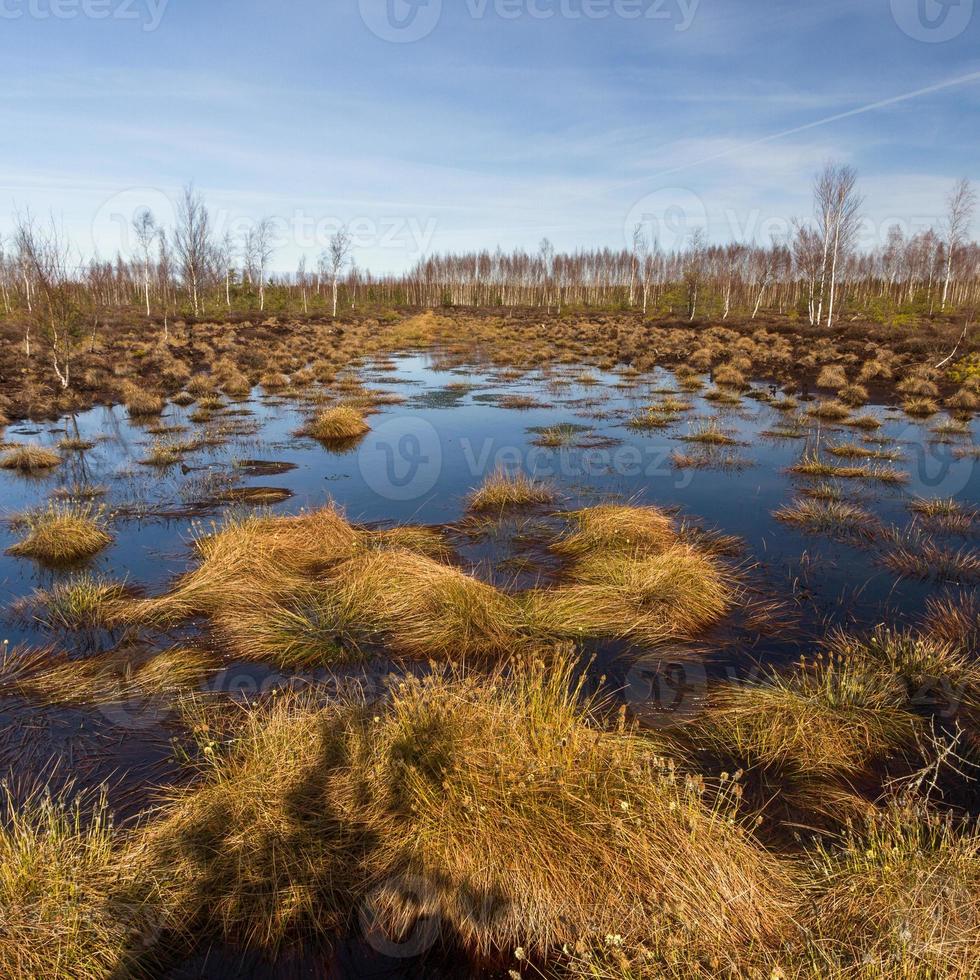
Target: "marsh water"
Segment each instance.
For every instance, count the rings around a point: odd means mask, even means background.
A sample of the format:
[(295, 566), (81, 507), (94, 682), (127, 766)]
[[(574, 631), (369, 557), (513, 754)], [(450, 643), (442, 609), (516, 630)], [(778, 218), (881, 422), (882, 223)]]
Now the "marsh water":
[[(168, 468), (145, 463), (155, 436), (118, 406), (97, 408), (54, 424), (19, 423), (7, 427), (5, 441), (56, 445), (67, 436), (93, 444), (44, 476), (30, 477), (0, 470), (0, 553), (19, 537), (9, 519), (85, 487), (99, 489), (114, 542), (84, 569), (153, 594), (192, 563), (192, 540), (226, 512), (253, 506), (233, 500), (258, 487), (277, 492), (269, 511), (286, 515), (335, 501), (353, 522), (376, 526), (413, 523), (444, 527), (464, 567), (504, 587), (527, 587), (556, 574), (544, 542), (555, 512), (617, 499), (675, 509), (679, 520), (741, 539), (736, 563), (758, 601), (780, 609), (770, 629), (712, 634), (701, 653), (717, 672), (735, 671), (796, 658), (834, 625), (859, 628), (909, 622), (921, 613), (928, 597), (959, 588), (959, 583), (900, 577), (880, 561), (885, 528), (916, 533), (908, 503), (919, 496), (980, 503), (975, 421), (967, 433), (936, 431), (943, 415), (917, 422), (887, 404), (861, 408), (883, 422), (873, 434), (808, 418), (804, 424), (787, 425), (787, 413), (772, 406), (769, 379), (757, 379), (736, 405), (681, 391), (669, 371), (642, 376), (568, 366), (518, 374), (488, 365), (452, 363), (429, 351), (363, 364), (359, 375), (368, 389), (385, 393), (363, 439), (338, 451), (296, 434), (312, 410), (307, 401), (257, 390), (199, 424), (190, 420), (195, 408), (170, 405), (151, 425), (176, 438), (206, 432), (205, 445)], [(179, 779), (180, 765), (166, 718), (25, 704), (0, 699), (0, 765), (20, 777), (56, 770), (83, 785), (118, 779), (126, 785), (116, 808), (124, 821), (138, 813), (147, 798), (132, 789)], [(814, 481), (789, 472), (804, 452), (831, 442), (854, 442), (898, 450), (907, 481), (839, 480), (843, 493), (878, 519), (870, 534), (842, 537), (806, 533), (773, 517)], [(17, 645), (64, 644), (72, 656), (83, 657), (114, 638), (51, 635), (34, 620), (22, 600), (79, 570), (53, 571), (3, 553), (0, 557), (0, 603), (6, 611), (2, 637)], [(214, 953), (178, 968), (173, 977), (266, 976), (416, 976), (403, 963), (358, 947), (346, 950), (333, 965), (298, 963), (247, 966)], [(475, 521), (467, 515), (467, 495), (499, 467), (524, 470), (558, 489), (558, 502), (497, 521)], [(229, 663), (212, 688), (253, 693), (273, 676), (262, 664)], [(667, 392), (692, 404), (661, 429), (638, 429), (628, 423)], [(599, 668), (621, 686), (635, 683), (628, 651), (597, 650)], [(710, 421), (736, 442), (712, 450), (685, 439)], [(542, 432), (560, 427), (560, 446), (542, 446)], [(954, 549), (971, 545), (967, 537), (946, 534), (941, 543)], [(698, 465), (679, 465), (675, 452), (694, 456)]]

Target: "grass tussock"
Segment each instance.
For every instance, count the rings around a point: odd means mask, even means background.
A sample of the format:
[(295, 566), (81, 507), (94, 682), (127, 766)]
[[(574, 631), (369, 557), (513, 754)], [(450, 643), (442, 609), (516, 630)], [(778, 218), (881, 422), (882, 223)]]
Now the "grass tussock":
[(369, 642), (380, 644), (397, 653), (413, 657), (440, 659), (456, 656), (465, 660), (497, 658), (521, 646), (523, 625), (518, 604), (512, 597), (458, 569), (412, 551), (394, 549), (361, 553), (335, 570), (330, 586), (330, 602), (345, 630)]
[(906, 709), (907, 691), (895, 677), (850, 662), (844, 656), (831, 655), (782, 673), (773, 673), (759, 683), (722, 685), (711, 694), (706, 710), (696, 720), (694, 740), (702, 748), (747, 768), (757, 766), (782, 770), (792, 777), (855, 776), (898, 747), (913, 742), (917, 721)]
[(166, 406), (166, 399), (154, 393), (146, 391), (136, 386), (130, 386), (124, 392), (124, 402), (128, 415), (133, 419), (155, 418), (162, 414)]
[(848, 479), (862, 479), (894, 484), (906, 482), (909, 478), (907, 473), (892, 467), (867, 465), (847, 466), (832, 463), (825, 459), (817, 452), (808, 452), (803, 454), (799, 462), (790, 469), (791, 473), (810, 477)]
[(27, 536), (9, 548), (8, 553), (17, 557), (31, 558), (44, 564), (56, 566), (70, 564), (90, 558), (111, 543), (112, 539), (106, 529), (102, 511), (91, 504), (51, 503), (46, 509), (26, 515), (21, 521), (28, 530)]
[(278, 948), (297, 934), (327, 936), (351, 926), (359, 908), (384, 936), (408, 935), (420, 915), (438, 918), (471, 951), (508, 959), (518, 949), (532, 957), (614, 933), (631, 940), (734, 956), (739, 949), (785, 935), (795, 896), (781, 865), (751, 840), (724, 802), (711, 802), (704, 782), (686, 778), (658, 756), (652, 743), (627, 732), (607, 730), (596, 705), (582, 699), (567, 659), (549, 667), (521, 662), (491, 679), (451, 674), (404, 680), (375, 708), (354, 702), (324, 709), (293, 700), (244, 716), (227, 751), (213, 755), (198, 785), (177, 795), (144, 837), (141, 866), (156, 881), (163, 906), (175, 924), (201, 923), (214, 932), (261, 947)]
[(654, 645), (665, 641), (691, 638), (723, 618), (735, 604), (736, 592), (731, 576), (716, 558), (691, 545), (675, 543), (656, 554), (639, 555), (600, 551), (581, 556), (568, 572), (572, 583), (553, 589), (535, 590), (525, 596), (527, 615), (535, 631), (545, 635), (580, 640), (588, 637), (611, 638), (643, 646)]
[(900, 450), (894, 450), (874, 449), (851, 442), (827, 445), (826, 452), (838, 458), (851, 459), (864, 459), (888, 461), (894, 462), (903, 458)]
[(821, 401), (808, 410), (808, 414), (816, 418), (829, 421), (842, 421), (847, 419), (851, 415), (851, 410), (849, 406), (840, 401)]
[(0, 468), (19, 472), (30, 475), (47, 471), (59, 465), (62, 461), (62, 457), (53, 451), (34, 444), (27, 444), (11, 448), (0, 457)]
[(521, 473), (511, 473), (504, 469), (498, 469), (488, 476), (480, 487), (469, 496), (469, 508), (477, 512), (500, 511), (512, 508), (551, 503), (555, 498), (555, 493), (550, 487)]
[(49, 589), (36, 592), (30, 601), (35, 617), (46, 629), (67, 632), (72, 632), (90, 629), (111, 628), (115, 623), (120, 605), (128, 595), (126, 587), (122, 584), (100, 576), (84, 573), (56, 583)]
[(872, 514), (860, 507), (841, 500), (811, 497), (798, 500), (778, 510), (774, 514), (777, 520), (799, 526), (805, 530), (817, 533), (842, 534), (853, 535), (869, 539), (873, 539), (877, 522)]
[(304, 428), (302, 434), (326, 443), (340, 443), (353, 441), (364, 435), (371, 429), (361, 412), (350, 406), (342, 405), (320, 411)]
[(38, 792), (25, 803), (15, 804), (8, 793), (0, 804), (0, 894), (0, 975), (9, 980), (101, 980), (122, 974), (133, 962), (132, 951), (139, 918), (139, 908), (119, 902), (120, 872), (113, 846), (112, 826), (103, 800), (88, 812), (80, 806), (67, 807)]
[(676, 541), (676, 534), (673, 522), (667, 512), (652, 506), (636, 506), (611, 504), (597, 506), (564, 515), (573, 525), (573, 531), (553, 544), (552, 549), (560, 555), (580, 557), (596, 552), (609, 552), (653, 554), (660, 553)]
[(731, 446), (737, 444), (737, 440), (728, 435), (715, 423), (709, 423), (694, 428), (691, 432), (681, 438), (685, 441), (715, 446)]
[(838, 844), (821, 845), (811, 858), (813, 935), (809, 946), (827, 966), (828, 975), (891, 977), (965, 977), (975, 975), (980, 953), (980, 840), (975, 827), (956, 828), (951, 817), (936, 815), (920, 804), (896, 802), (850, 828)]
[(309, 579), (351, 556), (362, 544), (361, 534), (347, 522), (336, 508), (330, 506), (293, 517), (271, 517), (259, 515), (229, 519), (225, 524), (200, 533), (194, 544), (200, 560), (198, 567), (181, 578), (169, 592), (159, 597), (134, 601), (126, 607), (124, 615), (128, 622), (165, 626), (176, 625), (197, 616), (210, 616), (290, 595), (307, 587)]

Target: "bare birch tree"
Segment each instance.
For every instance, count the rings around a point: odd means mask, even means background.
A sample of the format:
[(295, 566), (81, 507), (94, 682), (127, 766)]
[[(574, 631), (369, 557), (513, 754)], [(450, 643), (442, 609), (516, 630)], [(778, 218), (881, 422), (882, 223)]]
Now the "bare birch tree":
[(272, 220), (264, 217), (256, 226), (254, 232), (254, 250), (259, 286), (260, 310), (265, 311), (265, 292), (269, 263), (274, 252), (273, 239), (274, 226)]
[(151, 210), (143, 207), (134, 217), (132, 222), (138, 248), (142, 269), (144, 299), (147, 318), (151, 315), (150, 294), (151, 250), (157, 235), (157, 226)]
[(331, 237), (328, 248), (327, 255), (332, 282), (332, 299), (333, 317), (337, 316), (338, 286), (341, 271), (350, 257), (352, 246), (351, 236), (346, 228), (341, 228)]
[(36, 321), (42, 335), (48, 344), (54, 372), (64, 390), (70, 387), (74, 344), (81, 329), (82, 313), (74, 296), (77, 286), (70, 262), (71, 246), (52, 221), (50, 229), (45, 232), (38, 230), (29, 215), (19, 221), (17, 239), (20, 253), (29, 271), (28, 275), (34, 286), (36, 301), (28, 318)]
[(208, 269), (212, 256), (210, 217), (202, 198), (194, 189), (193, 184), (187, 184), (178, 205), (177, 225), (174, 232), (174, 247), (184, 283), (190, 293), (195, 316), (199, 315), (201, 295), (206, 284)]
[(818, 231), (822, 241), (822, 256), (817, 314), (817, 323), (822, 322), (825, 297), (826, 297), (828, 327), (832, 325), (837, 294), (837, 282), (844, 260), (853, 247), (858, 227), (863, 200), (856, 190), (857, 174), (853, 168), (830, 162), (817, 176), (814, 187), (815, 208)]
[(977, 198), (968, 179), (963, 177), (954, 186), (947, 200), (948, 209), (945, 224), (946, 235), (945, 240), (946, 257), (945, 278), (941, 302), (941, 311), (945, 312), (948, 300), (955, 255), (965, 242), (976, 205)]

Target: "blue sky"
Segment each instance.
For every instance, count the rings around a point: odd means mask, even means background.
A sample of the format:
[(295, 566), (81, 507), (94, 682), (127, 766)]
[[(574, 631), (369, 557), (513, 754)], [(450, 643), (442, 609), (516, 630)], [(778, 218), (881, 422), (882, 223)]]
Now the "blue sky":
[(146, 205), (167, 221), (180, 186), (193, 178), (222, 229), (236, 230), (266, 214), (278, 219), (277, 269), (292, 270), (302, 252), (313, 258), (337, 223), (352, 222), (359, 265), (378, 271), (401, 270), (426, 252), (481, 247), (535, 247), (545, 235), (560, 248), (622, 246), (637, 220), (669, 245), (700, 224), (712, 240), (766, 240), (795, 216), (809, 216), (812, 174), (828, 157), (852, 163), (860, 173), (870, 242), (892, 220), (914, 229), (939, 220), (948, 187), (961, 175), (980, 179), (980, 0), (794, 0), (411, 0), (302, 0), (0, 0), (0, 234), (15, 207), (56, 217), (84, 251), (110, 256), (132, 244), (122, 227), (137, 206)]

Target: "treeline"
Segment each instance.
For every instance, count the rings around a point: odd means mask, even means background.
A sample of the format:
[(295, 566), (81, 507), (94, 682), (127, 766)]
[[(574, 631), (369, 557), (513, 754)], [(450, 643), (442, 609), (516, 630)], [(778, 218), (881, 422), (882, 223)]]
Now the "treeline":
[(541, 307), (560, 312), (570, 307), (627, 309), (689, 318), (757, 317), (762, 311), (789, 314), (829, 326), (843, 314), (894, 323), (911, 322), (918, 316), (974, 310), (980, 298), (980, 246), (968, 237), (977, 198), (968, 180), (957, 181), (946, 201), (946, 216), (940, 227), (907, 236), (898, 225), (889, 230), (885, 245), (868, 251), (856, 247), (862, 204), (853, 169), (830, 164), (815, 178), (813, 219), (794, 224), (792, 234), (768, 244), (710, 245), (699, 227), (692, 230), (680, 248), (668, 250), (639, 225), (628, 248), (560, 253), (545, 239), (536, 251), (485, 251), (427, 257), (405, 274), (376, 277), (357, 268), (350, 233), (339, 228), (319, 255), (304, 256), (294, 274), (272, 273), (275, 250), (273, 221), (264, 218), (237, 238), (216, 235), (207, 205), (192, 185), (183, 190), (173, 228), (161, 227), (147, 209), (134, 215), (131, 254), (82, 263), (58, 227), (40, 225), (30, 214), (16, 216), (12, 233), (0, 239), (0, 299), (6, 319), (22, 332), (24, 357), (48, 359), (63, 388), (70, 386), (72, 352), (80, 336), (110, 314), (143, 315), (167, 332), (174, 317), (217, 317), (230, 312), (275, 312), (337, 315), (340, 309), (408, 306)]

